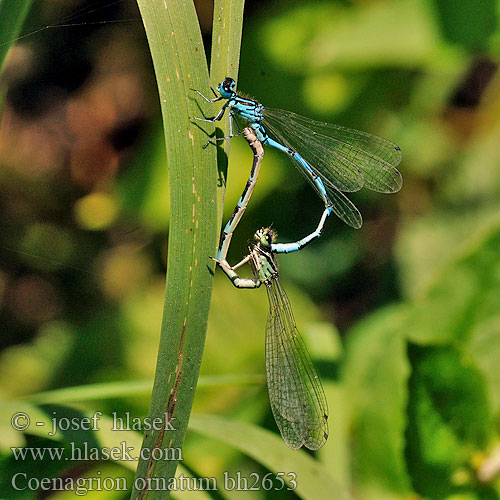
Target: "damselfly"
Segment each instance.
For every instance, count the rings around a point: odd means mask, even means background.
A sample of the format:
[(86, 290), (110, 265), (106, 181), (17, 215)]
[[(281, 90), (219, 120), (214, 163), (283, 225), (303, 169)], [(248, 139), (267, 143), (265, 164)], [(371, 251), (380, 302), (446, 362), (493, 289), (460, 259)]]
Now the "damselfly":
[[(304, 343), (297, 329), (288, 298), (279, 281), (278, 265), (272, 248), (276, 235), (274, 230), (268, 227), (258, 230), (255, 234), (255, 240), (249, 247), (249, 254), (235, 266), (230, 266), (226, 260), (218, 261), (219, 265), (235, 286), (239, 288), (256, 288), (265, 285), (269, 302), (269, 311), (266, 330), (266, 369), (268, 392), (272, 412), (285, 443), (294, 450), (304, 446), (314, 451), (323, 446), (328, 436), (328, 408), (323, 388)], [(238, 276), (235, 270), (247, 262), (251, 264), (254, 274), (254, 279), (245, 279)]]
[[(234, 116), (239, 116), (248, 121), (249, 125), (254, 129), (259, 140), (288, 154), (302, 173), (313, 186), (324, 202), (329, 215), (332, 209), (336, 215), (350, 226), (358, 229), (362, 224), (362, 217), (358, 210), (343, 192), (356, 192), (364, 186), (374, 191), (385, 193), (395, 193), (402, 187), (402, 177), (396, 167), (401, 162), (401, 152), (399, 147), (388, 140), (363, 132), (337, 125), (319, 122), (303, 117), (292, 112), (268, 108), (256, 101), (239, 95), (235, 92), (236, 82), (227, 76), (216, 88), (220, 95), (211, 100), (198, 90), (194, 90), (208, 102), (212, 103), (225, 99), (226, 101), (217, 115), (212, 118), (195, 118), (202, 121), (215, 122), (222, 118), (226, 109), (230, 110), (230, 135), (219, 139), (228, 139), (240, 134), (240, 128)], [(238, 134), (233, 134), (233, 121), (236, 125)], [(273, 137), (268, 136), (267, 128)]]
[[(315, 232), (296, 243), (275, 244), (276, 233), (271, 228), (263, 228), (255, 234), (256, 241), (249, 247), (249, 255), (235, 266), (230, 266), (226, 259), (233, 233), (247, 206), (257, 180), (264, 153), (262, 145), (252, 128), (248, 127), (242, 131), (254, 154), (252, 168), (245, 188), (222, 234), (220, 246), (216, 261), (237, 288), (257, 288), (265, 283), (270, 306), (266, 332), (266, 368), (269, 397), (273, 414), (285, 443), (295, 450), (304, 445), (310, 449), (318, 449), (324, 444), (328, 436), (328, 413), (326, 400), (322, 386), (308, 353), (297, 329), (288, 299), (278, 280), (278, 265), (274, 254), (296, 250), (319, 236), (327, 216), (326, 209)], [(240, 279), (235, 270), (247, 262), (251, 263), (254, 273), (254, 279)]]

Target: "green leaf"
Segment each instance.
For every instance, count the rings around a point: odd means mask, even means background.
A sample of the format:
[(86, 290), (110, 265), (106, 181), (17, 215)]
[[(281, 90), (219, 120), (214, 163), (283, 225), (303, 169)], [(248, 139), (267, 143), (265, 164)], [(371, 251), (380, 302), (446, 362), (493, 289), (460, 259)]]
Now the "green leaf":
[[(465, 146), (458, 162), (458, 168), (454, 169), (453, 175), (447, 175), (443, 188), (445, 197), (461, 207), (466, 203), (485, 205), (488, 199), (497, 206), (500, 194), (500, 176), (498, 165), (500, 158), (499, 142), (500, 138), (500, 117), (498, 113), (497, 101), (493, 101), (489, 106), (484, 105), (482, 112), (483, 119), (489, 126), (480, 127)], [(500, 90), (498, 83), (494, 79), (489, 90), (496, 96)]]
[(488, 39), (495, 32), (498, 27), (498, 2), (495, 0), (483, 0), (479, 3), (474, 0), (461, 0), (459, 3), (454, 0), (442, 0), (435, 3), (436, 12), (439, 13), (443, 34), (452, 42), (465, 46), (473, 51), (484, 50), (487, 48)]
[(477, 241), (483, 240), (485, 234), (497, 226), (500, 219), (500, 207), (498, 203), (492, 204), (482, 203), (473, 208), (469, 206), (464, 210), (455, 211), (445, 210), (434, 211), (418, 219), (413, 219), (403, 226), (399, 235), (396, 250), (396, 257), (398, 261), (399, 273), (404, 295), (410, 298), (423, 298), (442, 276), (442, 269), (454, 263), (477, 245)]
[[(176, 430), (171, 436), (166, 432), (146, 433), (143, 446), (151, 450), (160, 446), (181, 447), (188, 422), (203, 352), (212, 286), (214, 266), (209, 257), (216, 252), (218, 231), (217, 206), (217, 173), (214, 147), (203, 148), (208, 132), (213, 132), (213, 126), (196, 122), (191, 118), (200, 116), (200, 101), (191, 89), (197, 89), (208, 95), (208, 73), (200, 30), (192, 0), (154, 1), (138, 0), (151, 52), (156, 75), (163, 118), (170, 183), (170, 203), (171, 211), (165, 304), (157, 366), (149, 415), (153, 418), (176, 418)], [(177, 462), (173, 460), (141, 460), (137, 469), (137, 478), (173, 477)], [(231, 43), (240, 38), (234, 34), (241, 30), (241, 17), (229, 18), (226, 13), (225, 20), (231, 23)], [(165, 492), (151, 491), (144, 494), (136, 489), (131, 498), (165, 498)], [(238, 51), (230, 48), (225, 61), (233, 58)], [(225, 24), (223, 29), (228, 30), (230, 25)]]
[(486, 380), (489, 397), (493, 411), (497, 414), (500, 410), (500, 314), (499, 314), (477, 324), (471, 334), (471, 338), (467, 350), (481, 370)]
[(214, 86), (221, 82), (226, 76), (230, 76), (234, 79), (237, 79), (239, 63), (242, 31), (244, 0), (216, 0), (214, 4), (214, 12), (210, 75), (210, 83)]
[(477, 368), (456, 349), (452, 347), (443, 347), (421, 348), (416, 346), (411, 350), (412, 356), (413, 373), (410, 382), (409, 423), (407, 432), (408, 442), (407, 446), (408, 464), (417, 492), (432, 498), (440, 498), (453, 492), (455, 487), (452, 481), (454, 472), (461, 467), (467, 467), (472, 452), (485, 447), (493, 430), (484, 380)]
[[(193, 4), (189, 1), (147, 2), (140, 0), (139, 4), (149, 43), (156, 74), (163, 117), (170, 183), (171, 216), (168, 253), (166, 297), (156, 374), (149, 415), (154, 419), (166, 414), (177, 419), (175, 436), (152, 433), (146, 433), (143, 446), (151, 450), (162, 445), (163, 439), (172, 440), (172, 447), (181, 447), (187, 426), (203, 350), (212, 283), (212, 266), (209, 259), (217, 244), (215, 154), (212, 148), (202, 148), (206, 138), (202, 128), (191, 121), (190, 117), (197, 116), (198, 110), (191, 88), (207, 89), (208, 75), (200, 32)], [(140, 460), (137, 470), (137, 478), (173, 477), (177, 462), (151, 460)], [(158, 490), (147, 493), (147, 498), (165, 498)], [(138, 498), (143, 494), (135, 490), (131, 498)]]
[(341, 3), (299, 4), (293, 9), (289, 9), (283, 14), (271, 17), (262, 27), (262, 43), (270, 57), (284, 68), (302, 73), (328, 69), (354, 69), (378, 67), (388, 65), (399, 65), (405, 67), (426, 64), (436, 58), (436, 53), (444, 49), (433, 15), (432, 7), (427, 1), (417, 0), (403, 0), (395, 2), (374, 2), (357, 4), (345, 9)]
[(0, 70), (3, 66), (8, 50), (15, 41), (20, 32), (24, 21), (34, 0), (0, 0)]
[[(210, 84), (214, 88), (228, 75), (237, 81), (239, 65), (243, 18), (244, 0), (215, 0), (214, 5), (210, 74)], [(219, 184), (223, 189), (219, 189), (218, 196), (219, 215), (218, 222), (220, 227), (222, 221), (228, 163), (231, 141), (226, 140), (217, 148), (218, 158)], [(229, 113), (226, 113), (221, 123), (221, 130), (217, 131), (217, 137), (224, 137), (229, 129)]]
[(236, 421), (221, 417), (200, 415), (193, 415), (190, 422), (190, 429), (194, 430), (205, 436), (209, 436), (232, 446), (251, 457), (256, 461), (272, 471), (285, 473), (283, 479), (287, 482), (289, 472), (296, 474), (297, 487), (294, 491), (300, 497), (307, 500), (324, 499), (327, 491), (329, 498), (340, 500), (349, 498), (348, 492), (342, 490), (322, 464), (303, 451), (292, 450), (284, 446), (282, 439), (273, 433), (250, 424)]
[[(93, 384), (81, 386), (69, 387), (30, 395), (25, 397), (25, 400), (39, 404), (56, 404), (99, 400), (113, 398), (142, 395), (151, 393), (153, 382), (151, 379), (141, 380)], [(201, 376), (198, 381), (198, 387), (215, 387), (223, 385), (240, 385), (255, 384), (260, 385), (265, 382), (263, 375), (213, 375), (211, 376)]]
[(410, 340), (416, 343), (423, 344), (457, 342), (467, 342), (476, 324), (496, 314), (500, 308), (500, 281), (497, 276), (500, 271), (500, 221), (497, 219), (487, 232), (476, 238), (437, 274), (433, 283), (422, 297), (414, 302), (409, 312), (408, 325), (408, 335)]
[[(329, 438), (327, 442), (316, 454), (319, 461), (327, 467), (329, 473), (340, 491), (350, 491), (352, 488), (352, 482), (350, 436), (350, 406), (349, 408), (350, 397), (343, 384), (337, 384), (323, 378), (323, 384), (330, 412), (329, 421)], [(329, 363), (333, 363), (333, 359), (329, 359)]]
[[(443, 267), (427, 290), (416, 299), (398, 308), (392, 308), (374, 315), (359, 325), (349, 337), (346, 349), (347, 357), (345, 367), (347, 390), (353, 400), (355, 463), (359, 466), (360, 482), (371, 481), (383, 488), (392, 483), (394, 490), (404, 483), (406, 463), (418, 493), (438, 499), (454, 491), (453, 476), (461, 467), (467, 466), (473, 452), (486, 447), (493, 431), (489, 398), (497, 397), (498, 364), (494, 336), (498, 330), (498, 312), (500, 304), (500, 224), (498, 220), (480, 237), (475, 237)], [(412, 374), (408, 388), (405, 346), (408, 338), (423, 347), (412, 347)], [(406, 394), (408, 390), (410, 395), (406, 455), (402, 454), (404, 441)], [(427, 344), (444, 344), (430, 349)]]
[(404, 308), (389, 308), (370, 317), (361, 323), (349, 334), (346, 346), (346, 357), (343, 369), (345, 389), (351, 403), (352, 423), (354, 431), (353, 458), (357, 471), (357, 479), (361, 484), (374, 485), (402, 494), (407, 493), (410, 489), (410, 480), (407, 474), (404, 455), (406, 419), (406, 406), (408, 397), (407, 382), (409, 374), (409, 367), (406, 354), (406, 340), (403, 326), (406, 316)]

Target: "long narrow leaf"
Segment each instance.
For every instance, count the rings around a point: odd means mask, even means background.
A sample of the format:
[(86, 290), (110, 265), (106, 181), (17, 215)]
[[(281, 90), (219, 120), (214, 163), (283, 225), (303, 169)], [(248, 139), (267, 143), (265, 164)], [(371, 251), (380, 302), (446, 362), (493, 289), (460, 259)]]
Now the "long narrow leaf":
[[(39, 404), (64, 404), (76, 402), (93, 401), (113, 398), (128, 397), (136, 397), (142, 395), (150, 395), (153, 383), (152, 379), (146, 379), (144, 380), (133, 380), (121, 382), (117, 382), (101, 383), (68, 387), (29, 395), (24, 398), (27, 401)], [(227, 375), (221, 375), (201, 376), (198, 380), (197, 388), (204, 387), (208, 388), (221, 386), (262, 385), (266, 384), (264, 375), (255, 374)]]
[[(171, 215), (168, 254), (168, 265), (165, 307), (155, 380), (149, 415), (154, 418), (174, 419), (175, 432), (165, 427), (163, 431), (146, 433), (142, 447), (151, 450), (162, 447), (178, 448), (182, 445), (190, 414), (204, 346), (213, 275), (213, 264), (209, 257), (215, 254), (218, 233), (216, 195), (217, 174), (215, 148), (202, 148), (213, 128), (193, 121), (191, 117), (200, 116), (199, 101), (190, 89), (208, 90), (208, 71), (195, 9), (191, 0), (138, 0), (149, 43), (156, 74), (163, 117), (170, 182)], [(166, 461), (149, 459), (139, 461), (136, 477), (145, 479), (173, 477), (177, 463), (173, 460)], [(166, 492), (135, 489), (131, 499), (163, 499), (167, 497)]]
[(2, 68), (5, 58), (10, 47), (14, 42), (20, 31), (25, 18), (32, 4), (33, 0), (0, 0), (0, 70)]
[[(189, 418), (203, 350), (212, 284), (213, 267), (208, 256), (213, 255), (217, 241), (216, 208), (216, 171), (214, 149), (201, 147), (206, 140), (204, 130), (189, 118), (197, 115), (196, 101), (190, 89), (207, 87), (208, 73), (196, 13), (191, 0), (170, 0), (166, 2), (159, 0), (138, 0), (150, 48), (156, 75), (163, 119), (170, 183), (171, 214), (169, 239), (165, 304), (157, 366), (149, 416), (153, 418), (175, 419), (175, 432), (165, 427), (164, 431), (146, 433), (142, 447), (150, 450), (167, 447), (181, 448)], [(136, 477), (148, 481), (158, 477), (173, 478), (177, 464), (175, 460), (168, 461), (151, 459), (139, 461)], [(165, 492), (135, 489), (131, 499), (153, 499), (166, 498)]]
[(250, 424), (216, 416), (196, 415), (191, 418), (190, 428), (203, 435), (212, 437), (228, 444), (240, 450), (275, 473), (283, 472), (282, 478), (287, 484), (301, 498), (311, 500), (330, 498), (338, 500), (345, 500), (349, 498), (349, 494), (338, 485), (322, 464), (303, 451), (292, 450), (284, 446), (281, 438), (271, 432)]
[[(227, 76), (231, 76), (236, 79), (238, 74), (242, 31), (244, 0), (215, 0), (214, 7), (210, 75), (210, 83), (213, 88)], [(219, 226), (221, 222), (223, 210), (228, 161), (230, 146), (230, 141), (226, 140), (218, 150), (218, 163), (220, 176), (218, 197), (219, 215)], [(218, 137), (227, 136), (229, 116), (227, 112), (222, 125), (222, 130)]]

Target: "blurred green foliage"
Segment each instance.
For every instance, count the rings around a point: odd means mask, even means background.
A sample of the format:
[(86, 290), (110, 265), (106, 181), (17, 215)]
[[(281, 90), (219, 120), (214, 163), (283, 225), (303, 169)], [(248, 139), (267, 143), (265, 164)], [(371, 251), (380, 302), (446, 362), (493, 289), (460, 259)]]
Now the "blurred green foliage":
[[(322, 238), (301, 252), (280, 258), (282, 279), (325, 386), (331, 412), (331, 435), (315, 463), (350, 498), (371, 499), (499, 500), (500, 319), (500, 79), (496, 70), (500, 51), (499, 2), (492, 1), (409, 0), (249, 2), (246, 14), (238, 88), (268, 105), (376, 133), (402, 146), (404, 187), (397, 195), (385, 196), (362, 191), (351, 196), (363, 214), (365, 225), (357, 232), (331, 219)], [(0, 139), (1, 226), (0, 241), (0, 380), (6, 419), (20, 406), (19, 399), (37, 392), (90, 384), (77, 409), (146, 415), (149, 397), (136, 389), (135, 380), (153, 377), (162, 311), (164, 267), (169, 214), (165, 160), (155, 90), (139, 26), (104, 25), (47, 30), (21, 41), (7, 61), (4, 80), (6, 95)], [(184, 448), (184, 464), (197, 475), (222, 477), (223, 471), (281, 471), (284, 444), (258, 433), (261, 456), (245, 424), (275, 430), (263, 384), (243, 382), (245, 374), (264, 374), (264, 333), (267, 305), (264, 291), (237, 291), (217, 272), (202, 375), (242, 375), (241, 383), (204, 385), (196, 392), (195, 411), (229, 418), (231, 426), (242, 424), (240, 442), (224, 432), (224, 420), (200, 416)], [(284, 156), (267, 149), (260, 179), (250, 205), (234, 237), (230, 258), (234, 262), (246, 253), (247, 242), (257, 228), (273, 223), (283, 241), (295, 240), (312, 229), (322, 210), (320, 201)], [(248, 175), (252, 155), (243, 141), (232, 141), (224, 219), (230, 215)], [(46, 82), (51, 52), (64, 49), (79, 61), (101, 69), (68, 84), (68, 66), (64, 65)], [(33, 475), (89, 474), (105, 468), (101, 462), (73, 464), (42, 462), (25, 464)], [(17, 466), (8, 449), (25, 441), (2, 420), (2, 478), (9, 478)], [(92, 400), (101, 382), (130, 380), (130, 394)], [(45, 11), (39, 8), (27, 22), (35, 28), (65, 18), (49, 0)], [(301, 478), (303, 453), (296, 451), (284, 463)], [(54, 444), (37, 434), (25, 437), (30, 446)], [(208, 8), (199, 2), (200, 25), (209, 27)], [(301, 498), (335, 498), (331, 492), (318, 496), (299, 490)], [(134, 7), (124, 3), (119, 14), (128, 19)], [(121, 468), (106, 463), (109, 474), (125, 475)], [(122, 493), (102, 493), (95, 498), (125, 498)], [(8, 498), (37, 498), (24, 492)], [(262, 490), (247, 497), (268, 498)], [(277, 492), (272, 498), (293, 498)]]

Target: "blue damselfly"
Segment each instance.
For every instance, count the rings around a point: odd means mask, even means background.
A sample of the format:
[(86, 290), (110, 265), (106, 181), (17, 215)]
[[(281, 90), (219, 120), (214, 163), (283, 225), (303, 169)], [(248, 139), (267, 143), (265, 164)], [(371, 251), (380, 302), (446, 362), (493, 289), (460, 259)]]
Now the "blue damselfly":
[[(215, 122), (222, 118), (226, 109), (230, 110), (230, 135), (217, 140), (229, 139), (241, 133), (235, 117), (239, 116), (247, 121), (254, 130), (260, 141), (284, 152), (289, 155), (323, 200), (328, 211), (327, 216), (332, 211), (347, 224), (355, 228), (362, 227), (362, 217), (358, 210), (343, 192), (356, 192), (364, 186), (374, 191), (385, 193), (395, 193), (402, 187), (402, 177), (396, 167), (401, 162), (401, 152), (399, 147), (388, 140), (363, 132), (332, 124), (318, 122), (284, 110), (266, 108), (258, 101), (238, 95), (235, 91), (236, 83), (232, 78), (227, 77), (216, 87), (220, 96), (210, 99), (197, 90), (194, 90), (208, 102), (212, 103), (225, 99), (226, 101), (217, 115), (212, 118), (195, 118), (202, 121)], [(238, 130), (238, 134), (233, 134), (233, 121)], [(267, 128), (273, 137), (268, 136)]]

